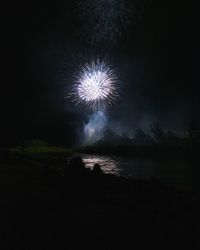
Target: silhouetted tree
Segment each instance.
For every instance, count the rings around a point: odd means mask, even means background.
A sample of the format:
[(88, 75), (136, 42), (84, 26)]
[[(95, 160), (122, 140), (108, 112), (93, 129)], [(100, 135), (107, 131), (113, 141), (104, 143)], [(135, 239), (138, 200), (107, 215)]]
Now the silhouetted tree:
[(145, 145), (151, 143), (152, 140), (150, 136), (146, 134), (145, 133), (143, 130), (138, 128), (136, 131), (134, 138), (134, 143), (138, 145)]
[(181, 142), (181, 138), (174, 134), (174, 132), (170, 130), (169, 129), (166, 133), (166, 138), (165, 139), (168, 144), (176, 144)]
[(200, 142), (200, 127), (194, 122), (190, 122), (188, 126), (188, 134), (189, 138), (191, 141), (197, 143), (195, 142)]
[(151, 134), (152, 132), (153, 138), (155, 141), (156, 142), (160, 143), (164, 142), (166, 138), (165, 133), (161, 128), (159, 123), (157, 122), (156, 122), (152, 124), (150, 130)]
[(102, 143), (108, 145), (114, 145), (119, 144), (121, 138), (116, 132), (109, 128), (105, 130), (104, 133), (103, 137), (100, 142), (102, 145)]
[(120, 144), (123, 145), (130, 145), (132, 142), (128, 135), (126, 133), (122, 133), (120, 140)]

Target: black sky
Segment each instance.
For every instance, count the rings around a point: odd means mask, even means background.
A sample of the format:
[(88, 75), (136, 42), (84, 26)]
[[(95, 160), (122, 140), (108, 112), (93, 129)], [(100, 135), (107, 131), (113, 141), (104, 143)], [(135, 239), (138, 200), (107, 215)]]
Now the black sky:
[(199, 90), (199, 58), (200, 54), (199, 23), (199, 15), (196, 1), (167, 0), (169, 1), (148, 0), (144, 12), (140, 14), (140, 20), (136, 20), (135, 25), (130, 27), (114, 45), (106, 46), (102, 44), (94, 48), (82, 34), (82, 27), (74, 6), (74, 1), (51, 1), (47, 4), (30, 1), (26, 3), (12, 2), (2, 5), (2, 11), (1, 50), (2, 71), (1, 78), (1, 146), (15, 144), (24, 139), (40, 138), (48, 140), (53, 144), (72, 144), (76, 139), (77, 132), (87, 118), (87, 114), (74, 109), (73, 105), (64, 102), (63, 83), (63, 64), (66, 68), (66, 85), (70, 78), (72, 59), (81, 53), (90, 54), (96, 52), (105, 54), (110, 57), (119, 72), (121, 93), (121, 97), (116, 105), (108, 113), (110, 124), (119, 130), (127, 129), (131, 131), (138, 127), (147, 128), (152, 121), (159, 120), (164, 128), (184, 130), (190, 121), (200, 122), (199, 111), (200, 107)]

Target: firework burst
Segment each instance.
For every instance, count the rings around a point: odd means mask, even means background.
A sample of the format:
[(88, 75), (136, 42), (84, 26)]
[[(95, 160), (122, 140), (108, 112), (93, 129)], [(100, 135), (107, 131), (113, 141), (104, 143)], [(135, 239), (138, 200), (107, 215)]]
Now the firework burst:
[(95, 61), (90, 62), (92, 63), (87, 63), (81, 67), (75, 76), (75, 82), (72, 87), (67, 96), (77, 105), (86, 107), (91, 110), (99, 110), (112, 105), (118, 95), (117, 87), (116, 86), (117, 78), (115, 74), (113, 69), (103, 60), (98, 59)]

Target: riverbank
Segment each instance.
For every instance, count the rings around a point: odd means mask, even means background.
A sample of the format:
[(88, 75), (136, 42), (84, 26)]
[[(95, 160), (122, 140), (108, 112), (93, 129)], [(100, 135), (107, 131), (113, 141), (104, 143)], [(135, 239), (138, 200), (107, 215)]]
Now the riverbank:
[(177, 189), (165, 186), (155, 179), (147, 180), (132, 180), (91, 170), (80, 167), (76, 163), (72, 169), (64, 160), (49, 162), (28, 160), (28, 158), (14, 158), (1, 162), (1, 191), (0, 208), (2, 217), (0, 229), (2, 249), (102, 249), (147, 249), (151, 248), (158, 249), (172, 249), (172, 245), (175, 249), (199, 249), (199, 227), (200, 223), (199, 206), (199, 194), (181, 191)]

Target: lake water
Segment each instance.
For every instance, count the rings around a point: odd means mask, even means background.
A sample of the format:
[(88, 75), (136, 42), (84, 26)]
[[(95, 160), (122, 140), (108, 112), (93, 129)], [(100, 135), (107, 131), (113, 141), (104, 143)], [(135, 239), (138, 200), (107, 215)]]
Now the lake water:
[(188, 160), (172, 159), (171, 160), (165, 159), (158, 159), (154, 160), (150, 159), (133, 158), (108, 156), (104, 156), (84, 154), (80, 157), (82, 157), (86, 167), (92, 169), (93, 165), (96, 163), (100, 164), (101, 167), (104, 172), (131, 178), (142, 178), (147, 179), (152, 176), (155, 177), (165, 184), (180, 187), (184, 189), (196, 191), (200, 192), (200, 179), (199, 181), (200, 173), (200, 165), (197, 161), (189, 159)]

